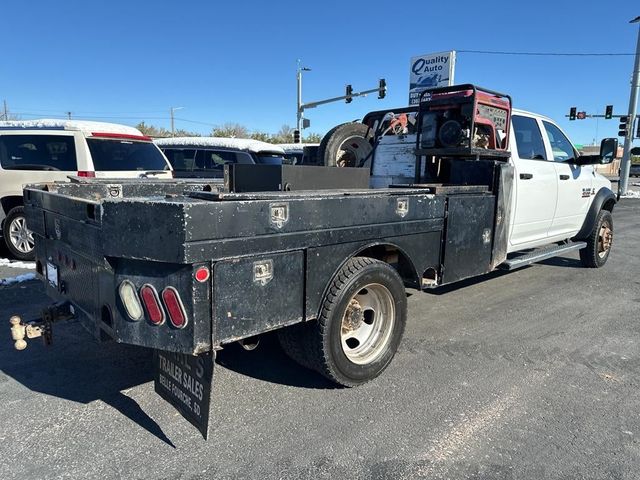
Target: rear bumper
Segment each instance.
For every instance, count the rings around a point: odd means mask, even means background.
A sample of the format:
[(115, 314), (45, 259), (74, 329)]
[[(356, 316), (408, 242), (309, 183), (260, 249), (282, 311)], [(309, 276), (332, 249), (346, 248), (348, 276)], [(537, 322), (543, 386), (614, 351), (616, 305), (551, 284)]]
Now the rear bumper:
[[(210, 286), (193, 281), (194, 266), (98, 257), (94, 260), (73, 250), (60, 241), (38, 237), (36, 241), (36, 269), (44, 284), (46, 293), (56, 302), (68, 302), (73, 306), (80, 321), (97, 339), (111, 338), (117, 342), (187, 354), (198, 354), (212, 350)], [(178, 291), (188, 319), (186, 326), (180, 329), (173, 327), (168, 320), (157, 326), (149, 322), (145, 314), (141, 320), (132, 320), (128, 315), (118, 294), (118, 286), (126, 279), (133, 283), (138, 291), (141, 285), (150, 284), (159, 292), (170, 285)]]

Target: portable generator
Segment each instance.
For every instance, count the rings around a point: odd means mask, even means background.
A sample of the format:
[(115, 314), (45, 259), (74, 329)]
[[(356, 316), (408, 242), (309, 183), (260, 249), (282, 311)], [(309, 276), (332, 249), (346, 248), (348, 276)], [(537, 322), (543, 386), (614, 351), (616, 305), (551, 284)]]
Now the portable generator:
[(431, 89), (423, 92), (419, 106), (418, 124), (418, 148), (423, 155), (455, 156), (466, 155), (496, 156), (501, 157), (507, 152), (511, 112), (511, 98), (507, 95), (496, 92), (469, 84), (464, 84)]

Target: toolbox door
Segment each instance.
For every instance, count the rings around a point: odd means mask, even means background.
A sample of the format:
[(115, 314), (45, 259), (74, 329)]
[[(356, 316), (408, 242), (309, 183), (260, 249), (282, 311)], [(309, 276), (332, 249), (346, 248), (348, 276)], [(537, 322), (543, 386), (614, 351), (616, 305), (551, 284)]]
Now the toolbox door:
[(248, 337), (282, 326), (300, 322), (303, 318), (304, 294), (304, 251), (290, 252), (238, 258), (217, 262), (214, 266), (214, 344), (218, 345)]
[(494, 223), (495, 197), (490, 195), (461, 195), (448, 197), (448, 213), (444, 247), (443, 278), (443, 283), (449, 283), (492, 271), (491, 263)]

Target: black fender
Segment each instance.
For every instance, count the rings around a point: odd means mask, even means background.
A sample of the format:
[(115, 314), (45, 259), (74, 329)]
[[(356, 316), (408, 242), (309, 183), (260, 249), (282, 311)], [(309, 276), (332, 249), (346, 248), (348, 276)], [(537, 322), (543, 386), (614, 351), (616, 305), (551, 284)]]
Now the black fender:
[(610, 211), (612, 211), (617, 201), (616, 195), (608, 188), (602, 187), (596, 194), (582, 226), (579, 232), (575, 235), (574, 239), (578, 239), (578, 240), (587, 238), (594, 228), (597, 217), (600, 211), (604, 208)]

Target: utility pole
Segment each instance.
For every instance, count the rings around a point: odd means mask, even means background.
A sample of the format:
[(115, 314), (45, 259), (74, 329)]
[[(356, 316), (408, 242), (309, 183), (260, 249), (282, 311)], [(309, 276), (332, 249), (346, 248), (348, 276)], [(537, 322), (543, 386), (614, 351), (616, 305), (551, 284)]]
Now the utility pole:
[[(304, 110), (302, 102), (302, 71), (311, 71), (311, 69), (307, 67), (301, 67), (300, 60), (298, 60), (297, 77), (297, 114), (296, 131), (301, 132), (303, 128), (303, 122)], [(295, 134), (294, 136), (294, 142), (295, 140)]]
[(185, 108), (183, 107), (170, 107), (170, 120), (171, 132), (171, 136), (174, 137), (175, 136), (174, 119), (174, 114), (175, 110), (179, 110)]
[(8, 119), (8, 109), (6, 100), (7, 99), (3, 100), (3, 120), (7, 121)]
[(70, 121), (72, 117), (71, 118), (72, 112), (70, 111), (65, 112), (67, 113), (67, 116)]
[[(634, 134), (634, 125), (636, 121), (640, 121), (640, 119), (636, 119), (636, 112), (638, 92), (640, 88), (640, 27), (639, 25), (637, 45), (635, 56), (634, 68), (632, 76), (628, 115), (628, 122), (623, 149), (623, 156), (621, 162), (618, 195), (623, 195), (627, 193), (630, 166), (631, 154), (630, 155)], [(634, 19), (629, 23), (640, 23), (640, 15)]]

